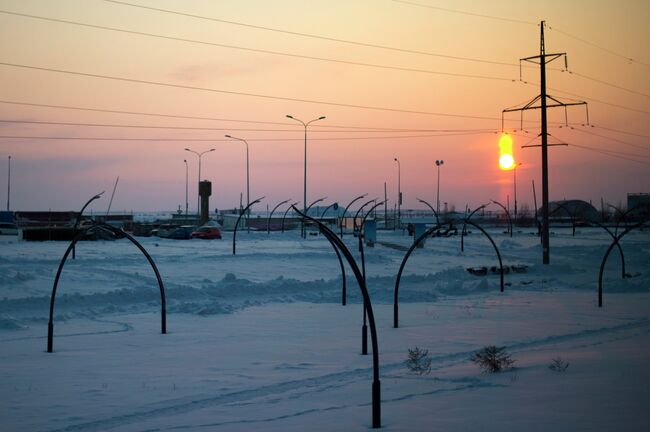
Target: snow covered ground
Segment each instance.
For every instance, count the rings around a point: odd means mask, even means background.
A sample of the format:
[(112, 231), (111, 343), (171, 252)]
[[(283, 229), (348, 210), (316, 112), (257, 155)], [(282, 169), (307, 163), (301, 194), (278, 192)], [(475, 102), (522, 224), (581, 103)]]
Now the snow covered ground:
[[(65, 242), (30, 243), (6, 236), (0, 237), (0, 431), (299, 431), (368, 430), (371, 426), (372, 357), (361, 355), (361, 295), (348, 270), (348, 306), (341, 306), (341, 270), (332, 248), (322, 236), (299, 237), (299, 233), (238, 232), (236, 257), (232, 255), (232, 232), (219, 241), (180, 241), (138, 237), (158, 266), (166, 288), (168, 334), (160, 334), (160, 295), (154, 274), (141, 253), (126, 240), (79, 243), (76, 260), (67, 261), (56, 296), (53, 354), (46, 352), (49, 299), (57, 266), (67, 246)], [(460, 252), (460, 237), (430, 239), (413, 253), (405, 269), (400, 288), (400, 329), (391, 327), (394, 279), (405, 251), (380, 244), (365, 250), (368, 281), (378, 328), (383, 429), (391, 431), (552, 431), (650, 431), (650, 233), (633, 231), (622, 242), (629, 278), (621, 280), (619, 253), (613, 250), (604, 273), (604, 308), (597, 308), (598, 268), (610, 241), (604, 230), (582, 228), (573, 238), (569, 229), (555, 229), (551, 239), (551, 265), (542, 266), (539, 239), (525, 230), (510, 237), (491, 229), (506, 265), (527, 264), (527, 273), (506, 275), (505, 293), (500, 293), (498, 275), (472, 276), (464, 268), (498, 264), (491, 244), (476, 231), (465, 239), (465, 252)], [(468, 357), (485, 345), (506, 346), (516, 362), (512, 371), (485, 375)], [(427, 348), (433, 365), (430, 375), (413, 375), (404, 365), (409, 347)], [(407, 247), (412, 239), (400, 232), (378, 232), (378, 242)], [(565, 373), (553, 372), (547, 367), (556, 356), (571, 363)], [(346, 234), (345, 242), (358, 257), (356, 239)]]

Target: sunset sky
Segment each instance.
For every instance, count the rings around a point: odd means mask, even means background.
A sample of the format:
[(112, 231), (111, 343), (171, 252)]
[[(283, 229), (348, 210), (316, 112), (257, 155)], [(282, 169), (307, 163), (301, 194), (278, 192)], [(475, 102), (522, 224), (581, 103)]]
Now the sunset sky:
[[(424, 208), (415, 197), (436, 203), (436, 160), (442, 158), (440, 200), (461, 208), (513, 196), (513, 172), (498, 169), (502, 109), (528, 102), (539, 94), (539, 67), (524, 63), (520, 82), (519, 58), (539, 55), (540, 20), (546, 20), (546, 53), (568, 53), (568, 73), (561, 58), (548, 66), (548, 93), (563, 101), (588, 101), (589, 126), (584, 107), (569, 107), (567, 128), (563, 107), (549, 111), (551, 142), (570, 144), (549, 148), (550, 199), (591, 199), (598, 208), (601, 199), (614, 204), (625, 201), (627, 192), (650, 192), (650, 3), (646, 0), (607, 1), (579, 0), (518, 1), (358, 0), (353, 1), (169, 0), (64, 0), (58, 1), (0, 0), (0, 196), (3, 210), (7, 192), (7, 157), (11, 156), (11, 210), (77, 210), (90, 196), (105, 189), (108, 196), (118, 175), (120, 179), (112, 210), (173, 210), (185, 205), (185, 162), (189, 162), (190, 210), (195, 209), (198, 159), (182, 149), (216, 150), (202, 158), (202, 177), (213, 182), (212, 208), (234, 208), (246, 193), (245, 144), (224, 138), (226, 133), (249, 141), (251, 198), (267, 196), (259, 210), (288, 198), (303, 200), (303, 127), (285, 116), (289, 114), (306, 121), (326, 115), (308, 130), (308, 201), (325, 196), (342, 204), (363, 193), (383, 198), (385, 181), (391, 206), (396, 202), (398, 157), (405, 208)], [(541, 149), (520, 146), (539, 144), (539, 110), (525, 112), (522, 132), (518, 113), (507, 114), (505, 128), (513, 134), (519, 204), (533, 207), (532, 180), (541, 202)], [(106, 211), (108, 198), (93, 203), (93, 211)]]

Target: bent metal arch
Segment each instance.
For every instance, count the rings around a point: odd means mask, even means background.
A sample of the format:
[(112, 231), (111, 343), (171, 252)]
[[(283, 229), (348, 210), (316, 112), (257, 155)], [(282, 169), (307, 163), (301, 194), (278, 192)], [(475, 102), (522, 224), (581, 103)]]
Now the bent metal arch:
[(321, 222), (302, 213), (294, 206), (292, 206), (295, 212), (318, 225), (320, 231), (332, 245), (339, 249), (348, 262), (354, 273), (361, 291), (366, 308), (371, 334), (373, 369), (372, 398), (372, 428), (381, 428), (381, 404), (379, 372), (379, 354), (377, 332), (371, 301), (363, 276), (351, 253), (342, 240)]
[(55, 300), (58, 284), (64, 265), (70, 253), (74, 248), (77, 242), (85, 235), (89, 232), (98, 229), (105, 229), (117, 235), (124, 236), (130, 240), (144, 255), (153, 269), (160, 289), (161, 299), (161, 333), (166, 335), (166, 308), (164, 286), (159, 272), (153, 260), (143, 246), (130, 235), (122, 230), (104, 223), (97, 223), (86, 230), (79, 232), (73, 239), (62, 258), (57, 271), (51, 295), (49, 315), (48, 330), (47, 352), (53, 352), (53, 321)]
[[(398, 295), (401, 276), (406, 263), (412, 252), (423, 240), (439, 228), (437, 225), (428, 229), (414, 241), (413, 245), (407, 251), (402, 261), (397, 275), (394, 292), (393, 328), (398, 328)], [(498, 258), (500, 270), (500, 292), (504, 292), (504, 271), (500, 253), (495, 243), (491, 237), (482, 227), (466, 218), (463, 224), (469, 224), (480, 230), (489, 240), (496, 252)]]
[(608, 248), (602, 260), (599, 272), (598, 287), (598, 307), (602, 307), (603, 299), (603, 274), (605, 265), (609, 255), (615, 245), (619, 244), (620, 240), (627, 234), (633, 230), (638, 228), (642, 228), (649, 221), (642, 221), (626, 228), (623, 232), (615, 237), (613, 241)]

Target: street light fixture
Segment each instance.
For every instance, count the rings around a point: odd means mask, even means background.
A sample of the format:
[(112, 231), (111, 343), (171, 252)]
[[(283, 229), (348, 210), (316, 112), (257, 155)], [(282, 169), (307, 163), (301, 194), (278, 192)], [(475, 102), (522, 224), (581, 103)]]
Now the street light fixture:
[[(215, 151), (215, 149), (213, 148), (199, 153), (188, 148), (186, 148), (183, 150), (196, 154), (198, 157), (198, 180), (197, 187), (198, 188), (201, 181), (201, 158), (204, 154)], [(197, 189), (197, 218), (200, 213), (200, 209), (199, 204), (200, 197)]]
[(186, 170), (186, 178), (185, 197), (185, 216), (186, 222), (187, 224), (188, 212), (188, 164), (186, 159), (184, 159), (184, 162)]
[[(246, 178), (247, 198), (247, 207), (249, 206), (250, 202), (250, 187), (249, 164), (249, 149), (248, 142), (244, 139), (236, 137), (226, 134), (225, 137), (231, 139), (240, 141), (245, 143), (246, 147)], [(249, 212), (250, 214), (250, 209)]]
[(440, 198), (439, 194), (440, 190), (440, 166), (444, 164), (444, 160), (436, 160), (435, 163), (437, 167), (437, 198), (436, 202), (437, 212), (440, 213)]
[(402, 202), (401, 183), (401, 166), (400, 162), (398, 158), (394, 158), (394, 161), (396, 161), (398, 166), (398, 198), (397, 202), (398, 206), (398, 222), (397, 220), (398, 226), (401, 222), (401, 206)]
[[(302, 124), (304, 128), (304, 183), (303, 204), (303, 208), (305, 215), (307, 208), (307, 127), (313, 122), (325, 119), (327, 117), (322, 116), (307, 122), (306, 123), (299, 119), (287, 114), (286, 117), (290, 119), (294, 120)], [(303, 221), (303, 238), (305, 237), (304, 220)]]

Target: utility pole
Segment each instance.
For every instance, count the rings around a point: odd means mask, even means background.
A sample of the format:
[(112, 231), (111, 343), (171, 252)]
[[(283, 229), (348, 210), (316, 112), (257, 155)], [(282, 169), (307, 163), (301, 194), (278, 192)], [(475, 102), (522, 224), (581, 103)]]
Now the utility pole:
[(7, 185), (8, 189), (7, 194), (7, 211), (10, 211), (10, 195), (11, 189), (10, 191), (11, 171), (11, 157), (9, 154), (8, 159), (8, 178)]
[[(566, 110), (568, 106), (579, 105), (588, 105), (584, 101), (577, 102), (565, 103), (547, 94), (546, 89), (546, 64), (547, 64), (561, 57), (565, 57), (565, 69), (568, 69), (566, 57), (566, 53), (547, 54), (545, 48), (544, 31), (545, 25), (545, 21), (541, 21), (540, 26), (540, 55), (520, 59), (520, 63), (524, 61), (540, 65), (540, 94), (522, 107), (515, 108), (515, 107), (502, 110), (502, 130), (503, 128), (503, 114), (507, 112), (513, 112), (517, 111), (521, 112), (522, 130), (523, 128), (523, 111), (534, 109), (540, 109), (541, 113), (541, 127), (542, 185), (542, 234), (543, 264), (550, 264), (549, 227), (549, 218), (548, 163), (548, 146), (565, 145), (567, 144), (548, 144), (547, 112), (547, 108), (560, 107), (565, 107), (565, 120), (568, 126)], [(541, 147), (536, 145), (522, 146), (522, 148), (531, 147)], [(587, 123), (589, 123), (587, 110)], [(550, 105), (547, 100), (551, 100)], [(539, 105), (535, 104), (539, 101)]]

